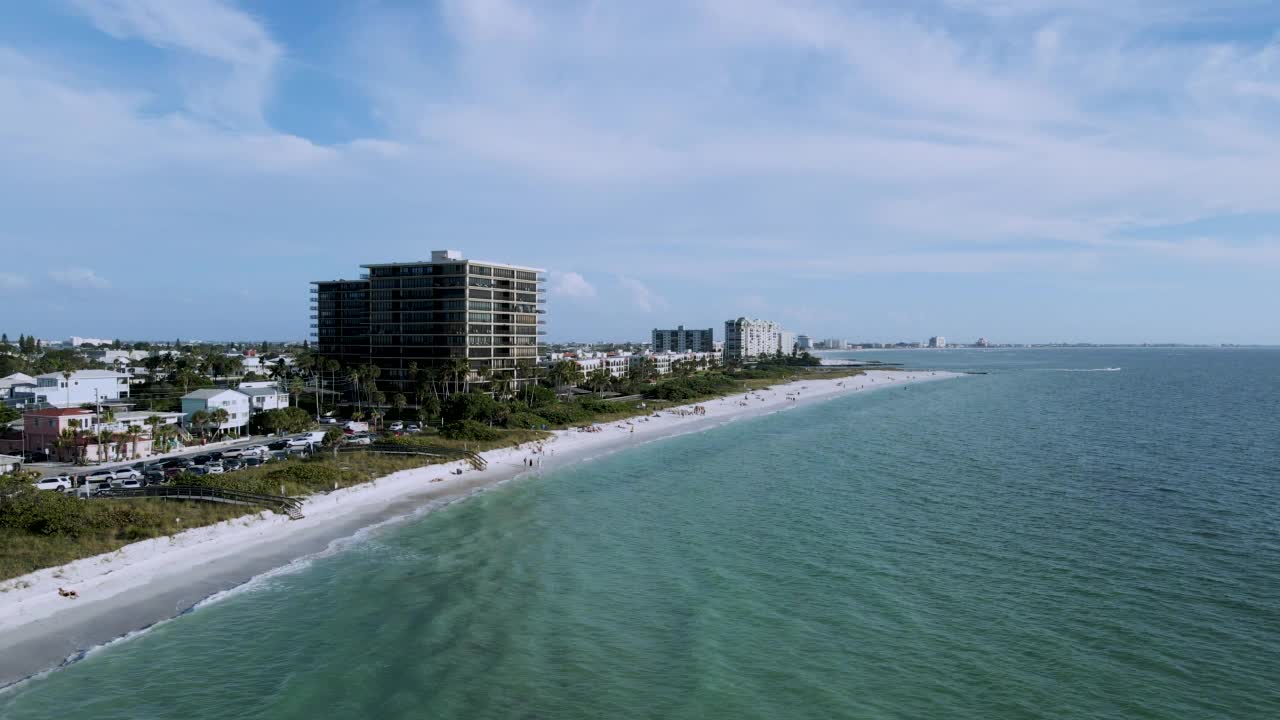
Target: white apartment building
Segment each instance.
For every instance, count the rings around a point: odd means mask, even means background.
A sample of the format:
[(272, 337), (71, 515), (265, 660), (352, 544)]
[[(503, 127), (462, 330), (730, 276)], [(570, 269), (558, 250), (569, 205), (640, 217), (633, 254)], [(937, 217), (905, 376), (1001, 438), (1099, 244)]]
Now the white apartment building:
[(78, 370), (66, 375), (60, 372), (48, 373), (36, 376), (36, 386), (14, 386), (11, 404), (34, 405), (46, 404), (54, 407), (71, 408), (87, 404), (125, 399), (129, 398), (129, 375), (107, 370)]
[(209, 412), (218, 409), (224, 409), (228, 414), (228, 420), (217, 427), (223, 430), (238, 430), (247, 427), (250, 415), (250, 399), (248, 395), (232, 389), (208, 388), (194, 391), (182, 397), (181, 402), (186, 425), (190, 428), (193, 414), (199, 411)]
[(741, 317), (735, 320), (726, 321), (725, 326), (724, 356), (726, 361), (742, 361), (779, 352), (782, 329), (773, 321)]
[(945, 337), (941, 336), (934, 336), (929, 339), (928, 346), (930, 348), (936, 348), (941, 349), (947, 346)]

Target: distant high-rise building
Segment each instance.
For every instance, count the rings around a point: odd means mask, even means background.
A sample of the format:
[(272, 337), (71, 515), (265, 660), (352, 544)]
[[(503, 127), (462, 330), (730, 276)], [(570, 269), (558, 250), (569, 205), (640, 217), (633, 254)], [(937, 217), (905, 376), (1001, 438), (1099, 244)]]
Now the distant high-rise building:
[(777, 352), (779, 348), (781, 330), (777, 324), (771, 321), (741, 317), (735, 320), (726, 321), (725, 326), (724, 356), (726, 361), (741, 361)]
[(799, 350), (806, 351), (813, 348), (813, 343), (809, 335), (799, 334), (796, 338), (796, 345)]
[(846, 346), (846, 342), (844, 339), (834, 338), (827, 338), (823, 343), (824, 348), (830, 350), (843, 350)]
[(929, 339), (928, 347), (941, 349), (946, 347), (946, 339), (942, 336), (934, 336)]
[(681, 353), (690, 352), (712, 352), (715, 346), (713, 329), (692, 329), (686, 330), (682, 325), (675, 329), (653, 329), (652, 334), (652, 352), (656, 353), (675, 352)]
[(778, 350), (784, 354), (789, 355), (795, 352), (797, 344), (797, 336), (795, 333), (783, 330), (779, 330), (779, 335)]
[(409, 395), (414, 389), (408, 366), (415, 363), (419, 368), (446, 367), (460, 360), (467, 362), (476, 383), (482, 370), (492, 377), (505, 377), (518, 386), (532, 378), (517, 371), (520, 364), (535, 365), (543, 315), (545, 273), (537, 268), (464, 259), (458, 251), (433, 251), (429, 261), (364, 265), (360, 280), (314, 281), (312, 306), (317, 354), (337, 358), (348, 366), (371, 364), (380, 368), (379, 385)]
[(980, 337), (975, 344), (978, 347), (989, 347), (990, 345), (988, 339), (984, 337)]

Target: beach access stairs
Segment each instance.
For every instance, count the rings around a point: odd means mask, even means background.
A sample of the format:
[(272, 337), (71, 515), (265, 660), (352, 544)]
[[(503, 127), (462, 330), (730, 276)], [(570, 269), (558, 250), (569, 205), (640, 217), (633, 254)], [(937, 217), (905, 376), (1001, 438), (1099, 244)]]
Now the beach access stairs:
[(367, 452), (390, 455), (407, 455), (439, 458), (443, 461), (452, 461), (461, 460), (466, 462), (475, 469), (482, 471), (487, 469), (487, 461), (479, 454), (473, 451), (441, 446), (415, 446), (411, 447), (392, 444), (374, 444), (367, 446), (361, 446), (343, 447), (338, 451), (342, 453)]

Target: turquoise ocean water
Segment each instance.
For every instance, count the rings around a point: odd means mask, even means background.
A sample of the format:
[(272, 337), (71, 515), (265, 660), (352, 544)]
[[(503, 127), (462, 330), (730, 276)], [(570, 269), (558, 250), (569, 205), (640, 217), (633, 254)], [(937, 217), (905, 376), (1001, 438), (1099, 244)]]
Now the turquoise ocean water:
[(850, 397), (655, 443), (498, 489), (433, 514), (378, 531), (344, 549), (263, 581), (0, 696), (0, 717), (14, 720), (152, 718), (1278, 718), (1280, 709), (1280, 350), (1151, 350), (900, 351), (865, 355), (920, 367), (989, 370), (989, 374)]

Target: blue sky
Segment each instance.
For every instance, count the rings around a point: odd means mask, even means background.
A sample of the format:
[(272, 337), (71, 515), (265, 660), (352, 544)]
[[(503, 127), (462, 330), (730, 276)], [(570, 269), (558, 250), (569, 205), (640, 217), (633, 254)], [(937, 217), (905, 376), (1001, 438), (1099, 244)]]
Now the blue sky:
[(816, 336), (896, 341), (943, 334), (954, 340), (1280, 342), (1280, 4), (1257, 1), (949, 0), (869, 3), (763, 0), (524, 2), (505, 0), (311, 2), (207, 0), (68, 0), (15, 5), (0, 30), (0, 330), (53, 338), (77, 335), (140, 338), (302, 338), (307, 330), (308, 281), (354, 275), (361, 263), (426, 258), (435, 247), (550, 269), (552, 339), (639, 339), (655, 326), (714, 326), (740, 314), (767, 317)]

